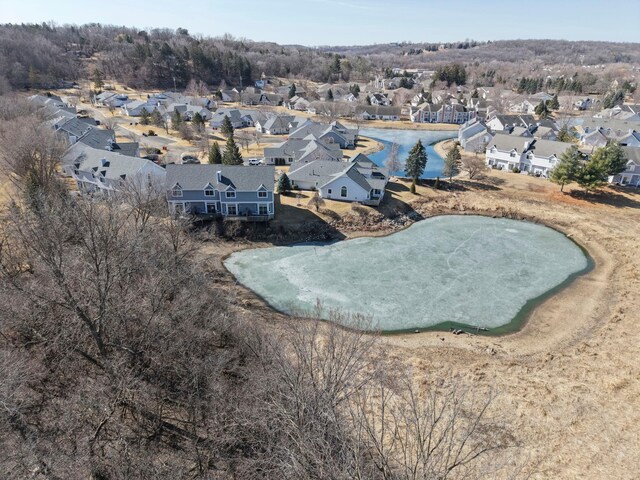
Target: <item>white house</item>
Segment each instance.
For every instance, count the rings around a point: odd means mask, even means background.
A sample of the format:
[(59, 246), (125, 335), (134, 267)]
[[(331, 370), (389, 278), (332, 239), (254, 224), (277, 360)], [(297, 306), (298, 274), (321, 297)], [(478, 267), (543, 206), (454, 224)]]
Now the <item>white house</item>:
[(303, 190), (316, 190), (321, 198), (353, 202), (358, 202), (369, 205), (378, 205), (384, 197), (384, 193), (388, 178), (386, 170), (380, 168), (364, 155), (359, 155), (346, 162), (341, 162), (317, 160), (306, 163), (302, 162), (297, 162), (291, 165), (288, 175), (291, 181), (292, 185)]
[(491, 167), (504, 170), (518, 170), (539, 176), (548, 177), (550, 171), (554, 168), (563, 152), (572, 147), (570, 143), (525, 138), (499, 133), (493, 137), (486, 150), (486, 163)]
[(609, 183), (613, 183), (628, 186), (640, 187), (640, 148), (627, 147), (623, 147), (624, 154), (628, 160), (626, 170), (621, 173), (614, 176), (610, 176), (608, 179)]

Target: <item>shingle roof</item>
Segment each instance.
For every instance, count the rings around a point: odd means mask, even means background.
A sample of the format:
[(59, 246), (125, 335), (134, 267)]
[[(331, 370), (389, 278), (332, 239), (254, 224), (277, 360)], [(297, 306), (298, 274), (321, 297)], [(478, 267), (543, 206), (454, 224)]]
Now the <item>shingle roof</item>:
[[(167, 166), (166, 184), (169, 189), (178, 183), (184, 190), (202, 190), (209, 184), (220, 190), (224, 190), (229, 186), (240, 191), (256, 191), (262, 184), (269, 192), (274, 190), (275, 166), (241, 166), (198, 164), (174, 164)], [(217, 180), (217, 171), (221, 171), (221, 182)]]
[[(65, 154), (62, 160), (65, 165), (79, 165), (79, 170), (83, 171), (104, 172), (105, 178), (112, 179), (116, 179), (130, 178), (134, 176), (144, 167), (150, 166), (152, 169), (164, 172), (163, 168), (154, 164), (148, 160), (138, 157), (131, 157), (108, 151), (95, 149), (80, 143), (75, 143)], [(103, 166), (103, 160), (108, 161), (108, 167)]]

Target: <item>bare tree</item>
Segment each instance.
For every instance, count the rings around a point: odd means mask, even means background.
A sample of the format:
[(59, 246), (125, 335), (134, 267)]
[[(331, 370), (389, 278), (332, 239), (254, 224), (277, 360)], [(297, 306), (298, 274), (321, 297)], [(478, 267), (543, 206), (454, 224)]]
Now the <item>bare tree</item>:
[(402, 164), (399, 158), (399, 154), (400, 146), (395, 140), (391, 145), (389, 149), (389, 154), (385, 163), (390, 173), (396, 172), (402, 170)]
[(322, 206), (323, 207), (325, 204), (324, 200), (319, 196), (318, 192), (315, 192), (315, 193), (310, 199), (308, 202), (308, 206), (310, 207), (314, 207), (318, 212)]
[(471, 180), (489, 169), (485, 162), (483, 158), (476, 157), (464, 156), (462, 160), (462, 170), (467, 172)]
[(56, 170), (63, 154), (67, 147), (67, 143), (52, 130), (40, 124), (40, 118), (34, 114), (26, 117), (0, 122), (0, 164), (3, 169), (20, 177), (28, 177), (30, 186), (35, 186), (47, 190), (57, 183), (57, 175)]
[(235, 132), (235, 136), (236, 142), (237, 140), (240, 145), (240, 146), (246, 150), (248, 150), (250, 144), (252, 139), (252, 134), (248, 132), (243, 130), (240, 130)]

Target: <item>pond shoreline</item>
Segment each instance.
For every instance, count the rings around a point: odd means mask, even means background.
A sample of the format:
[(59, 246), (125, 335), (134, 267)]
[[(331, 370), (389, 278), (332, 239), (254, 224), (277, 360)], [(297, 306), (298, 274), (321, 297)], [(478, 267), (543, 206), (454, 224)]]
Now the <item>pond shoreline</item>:
[(587, 260), (587, 266), (583, 269), (568, 276), (564, 281), (538, 296), (527, 300), (514, 317), (507, 323), (498, 327), (483, 328), (456, 322), (444, 322), (428, 327), (409, 328), (396, 330), (361, 330), (341, 324), (336, 324), (341, 328), (351, 331), (360, 332), (388, 337), (400, 337), (422, 333), (433, 333), (437, 334), (454, 330), (464, 333), (494, 338), (514, 335), (523, 332), (534, 312), (544, 304), (549, 299), (570, 288), (577, 279), (587, 276), (596, 268), (596, 262), (587, 249), (560, 228), (542, 221), (536, 217), (508, 214), (497, 215), (489, 210), (485, 212), (473, 210), (441, 210), (436, 213), (394, 229), (390, 229), (376, 232), (354, 231), (344, 238), (331, 240), (317, 239), (296, 240), (276, 243), (266, 243), (262, 242), (238, 245), (221, 257), (221, 263), (226, 275), (230, 276), (235, 284), (241, 287), (245, 293), (256, 298), (264, 308), (278, 314), (291, 318), (298, 318), (312, 321), (317, 320), (324, 322), (331, 321), (302, 314), (291, 314), (272, 305), (262, 296), (244, 284), (227, 268), (225, 261), (233, 254), (242, 250), (278, 247), (287, 247), (311, 243), (318, 243), (324, 245), (339, 243), (360, 238), (380, 238), (389, 236), (405, 230), (421, 221), (446, 216), (474, 216), (490, 218), (503, 218), (540, 225), (551, 229), (561, 234), (577, 246), (583, 253)]

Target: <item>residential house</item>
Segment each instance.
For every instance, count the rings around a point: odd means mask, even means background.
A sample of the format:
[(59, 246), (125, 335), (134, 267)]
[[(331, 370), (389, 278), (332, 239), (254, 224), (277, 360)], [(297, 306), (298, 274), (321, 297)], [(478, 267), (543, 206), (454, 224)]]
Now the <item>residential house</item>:
[(234, 129), (249, 127), (254, 127), (256, 122), (262, 121), (266, 121), (266, 114), (252, 110), (245, 110), (233, 108), (218, 108), (212, 115), (210, 122), (210, 126), (214, 129), (219, 129), (223, 122), (225, 116), (228, 116)]
[(310, 135), (317, 140), (327, 144), (338, 144), (343, 149), (354, 148), (356, 142), (357, 130), (353, 129), (348, 129), (338, 122), (333, 122), (329, 124), (324, 124), (311, 121), (307, 121), (298, 128), (290, 132), (289, 139), (302, 139), (306, 138)]
[(386, 106), (387, 106), (391, 105), (391, 101), (388, 97), (388, 96), (382, 93), (373, 93), (369, 95), (369, 99), (371, 103), (371, 105)]
[(355, 112), (355, 117), (367, 120), (382, 120), (395, 121), (400, 120), (401, 114), (401, 107), (367, 105), (362, 106), (357, 106)]
[(293, 186), (305, 190), (315, 190), (321, 198), (353, 202), (358, 202), (368, 205), (378, 205), (383, 200), (386, 185), (388, 181), (388, 173), (364, 156), (362, 158), (347, 162), (338, 162), (322, 160), (315, 160), (307, 163), (303, 162), (296, 162), (290, 166), (288, 176)]
[(165, 188), (170, 211), (174, 214), (189, 214), (201, 216), (221, 216), (225, 218), (252, 221), (266, 221), (274, 217), (274, 188), (275, 168), (271, 166), (260, 166), (256, 167), (200, 164), (172, 164), (167, 166)]
[(104, 91), (99, 94), (95, 95), (94, 99), (94, 103), (98, 106), (113, 108), (119, 108), (123, 106), (128, 100), (128, 96), (125, 94), (120, 94), (113, 92), (108, 91)]
[(509, 107), (509, 111), (516, 113), (528, 114), (531, 115), (535, 113), (535, 110), (540, 101), (533, 98), (519, 97), (510, 102)]
[(491, 133), (484, 123), (475, 119), (472, 119), (462, 124), (458, 132), (458, 141), (463, 149), (468, 152), (484, 152), (487, 146), (494, 136)]
[(341, 161), (343, 154), (338, 143), (331, 144), (320, 141), (310, 135), (302, 139), (291, 139), (271, 147), (264, 147), (264, 163), (270, 165), (289, 165), (295, 162), (308, 162), (314, 160)]
[(220, 91), (221, 101), (225, 103), (238, 102), (240, 99), (240, 94), (238, 90), (234, 88), (235, 89), (228, 90), (224, 90)]
[(115, 152), (95, 149), (78, 142), (67, 150), (62, 159), (63, 172), (75, 180), (79, 190), (84, 193), (102, 193), (109, 194), (132, 187), (143, 189), (158, 188), (164, 184), (166, 172), (164, 168), (142, 158), (125, 156)]
[(550, 171), (554, 168), (563, 152), (571, 148), (573, 144), (553, 141), (524, 138), (497, 132), (488, 145), (486, 151), (486, 162), (490, 167), (506, 170), (518, 170), (539, 176), (548, 177)]
[(124, 114), (128, 116), (135, 117), (141, 116), (143, 110), (146, 110), (149, 114), (153, 112), (158, 108), (157, 104), (150, 101), (145, 101), (138, 100), (125, 103), (121, 108)]
[(593, 104), (593, 100), (591, 98), (587, 97), (585, 98), (581, 98), (575, 101), (573, 105), (574, 109), (577, 110), (582, 111), (587, 110), (591, 108)]
[(614, 176), (610, 176), (608, 179), (609, 183), (620, 184), (619, 185), (640, 187), (640, 148), (634, 147), (623, 147), (623, 149), (625, 156), (628, 160), (626, 169), (621, 173)]
[(611, 108), (602, 110), (602, 111), (594, 115), (594, 118), (602, 118), (622, 120), (630, 121), (635, 122), (640, 122), (640, 105), (617, 105)]
[(523, 127), (532, 131), (538, 123), (532, 115), (509, 115), (497, 114), (492, 116), (487, 120), (486, 125), (494, 132), (510, 131), (515, 127)]
[(475, 118), (475, 111), (466, 109), (462, 104), (454, 103), (449, 103), (441, 105), (429, 103), (424, 103), (415, 110), (411, 106), (409, 114), (411, 121), (417, 123), (441, 123), (462, 124), (470, 120)]
[(247, 93), (243, 92), (240, 97), (240, 103), (244, 105), (257, 105), (278, 106), (283, 104), (284, 96), (273, 93)]
[(300, 96), (297, 95), (289, 99), (285, 103), (286, 107), (291, 110), (304, 111), (308, 110), (311, 104), (308, 100)]
[(273, 115), (264, 120), (259, 120), (255, 123), (255, 127), (258, 132), (270, 135), (284, 135), (289, 133), (291, 121), (293, 121), (294, 117), (290, 115)]
[(273, 163), (282, 165), (292, 163), (295, 161), (307, 161), (318, 159), (336, 161), (341, 161), (343, 154), (339, 144), (328, 142), (324, 139), (318, 139), (312, 134), (302, 138), (291, 138), (282, 144), (276, 146), (272, 149), (265, 149), (265, 163)]

